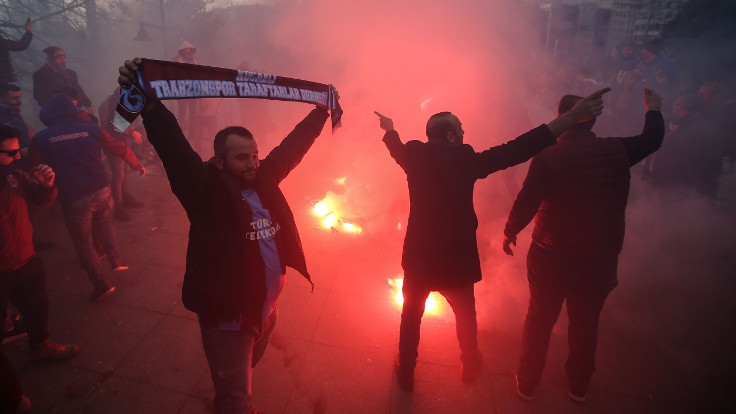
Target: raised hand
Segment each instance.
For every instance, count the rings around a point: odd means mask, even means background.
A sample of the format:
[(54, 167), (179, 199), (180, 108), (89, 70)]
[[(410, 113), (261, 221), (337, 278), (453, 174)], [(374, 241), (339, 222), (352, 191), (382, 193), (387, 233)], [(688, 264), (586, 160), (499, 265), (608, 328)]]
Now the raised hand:
[(376, 111), (373, 112), (379, 117), (380, 122), (379, 127), (384, 130), (386, 131), (390, 131), (394, 130), (394, 127), (392, 119), (387, 117)]

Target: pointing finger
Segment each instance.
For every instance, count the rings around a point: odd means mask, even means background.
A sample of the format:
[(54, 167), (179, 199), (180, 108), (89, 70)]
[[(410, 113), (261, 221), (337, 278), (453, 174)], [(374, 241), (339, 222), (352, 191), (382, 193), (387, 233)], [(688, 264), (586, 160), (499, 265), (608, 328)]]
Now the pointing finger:
[(606, 93), (607, 93), (612, 90), (611, 89), (610, 87), (606, 87), (595, 92), (588, 97), (591, 98), (596, 98), (600, 97)]

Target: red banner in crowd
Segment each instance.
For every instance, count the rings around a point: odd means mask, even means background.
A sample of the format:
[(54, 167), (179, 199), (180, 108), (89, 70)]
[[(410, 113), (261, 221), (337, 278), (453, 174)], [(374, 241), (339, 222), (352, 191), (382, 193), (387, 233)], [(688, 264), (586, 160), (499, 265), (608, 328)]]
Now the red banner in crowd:
[(134, 84), (121, 90), (121, 94), (113, 123), (118, 130), (125, 130), (141, 111), (146, 100), (153, 99), (165, 100), (178, 99), (190, 99), (216, 97), (227, 98), (252, 98), (300, 102), (314, 104), (329, 110), (333, 129), (339, 126), (343, 111), (340, 106), (333, 86), (314, 82), (255, 72), (149, 59), (142, 59)]

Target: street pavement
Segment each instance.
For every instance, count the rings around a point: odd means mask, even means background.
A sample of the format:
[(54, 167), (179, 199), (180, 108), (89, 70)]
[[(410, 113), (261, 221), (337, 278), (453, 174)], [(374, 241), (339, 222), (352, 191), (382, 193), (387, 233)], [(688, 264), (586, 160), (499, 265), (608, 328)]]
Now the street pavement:
[[(515, 396), (514, 373), (517, 365), (523, 319), (528, 298), (524, 265), (528, 235), (513, 258), (502, 255), (498, 246), (481, 243), (482, 261), (505, 263), (500, 269), (484, 267), (485, 280), (477, 285), (480, 347), (485, 361), (480, 376), (473, 384), (462, 383), (453, 316), (443, 299), (439, 298), (440, 312), (424, 317), (414, 393), (401, 392), (393, 373), (400, 313), (387, 280), (400, 274), (401, 236), (353, 235), (325, 231), (313, 222), (307, 207), (292, 201), (316, 287), (314, 291), (297, 272), (288, 269), (286, 286), (279, 303), (279, 319), (272, 343), (254, 374), (253, 396), (262, 413), (370, 413), (374, 414), (491, 413), (734, 413), (735, 290), (733, 213), (718, 216), (697, 232), (683, 235), (682, 239), (646, 239), (653, 229), (665, 225), (646, 215), (629, 215), (627, 242), (620, 262), (620, 285), (610, 296), (602, 315), (596, 372), (585, 404), (569, 400), (564, 370), (567, 328), (564, 310), (554, 331), (543, 381), (530, 403)], [(77, 260), (57, 206), (43, 212), (38, 223), (40, 237), (56, 242), (55, 248), (38, 252), (45, 264), (50, 305), (50, 332), (54, 341), (80, 344), (81, 354), (67, 362), (31, 362), (25, 338), (2, 345), (37, 413), (168, 413), (191, 414), (212, 412), (213, 388), (202, 348), (195, 315), (184, 308), (180, 297), (188, 229), (187, 219), (160, 171), (144, 177), (130, 176), (130, 187), (147, 207), (132, 211), (133, 221), (115, 224), (123, 256), (130, 270), (108, 274), (118, 290), (97, 303), (89, 303), (91, 287)], [(672, 245), (689, 242), (711, 244), (682, 256)], [(665, 253), (647, 259), (652, 243)]]

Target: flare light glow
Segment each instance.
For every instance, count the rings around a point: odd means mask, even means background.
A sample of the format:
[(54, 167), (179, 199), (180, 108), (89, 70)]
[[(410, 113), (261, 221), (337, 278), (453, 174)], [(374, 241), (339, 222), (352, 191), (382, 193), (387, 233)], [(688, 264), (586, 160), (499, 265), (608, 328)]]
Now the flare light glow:
[[(324, 228), (332, 230), (336, 232), (341, 231), (353, 234), (359, 234), (363, 231), (360, 226), (352, 222), (347, 219), (335, 194), (329, 191), (324, 198), (315, 204), (312, 209), (312, 213), (319, 218), (320, 225)], [(339, 184), (344, 184), (346, 179), (342, 178), (335, 181)]]
[[(404, 300), (402, 292), (403, 282), (403, 275), (393, 279), (388, 279), (388, 283), (391, 288), (391, 292), (395, 302), (400, 309), (402, 308)], [(425, 316), (438, 316), (443, 312), (437, 297), (438, 293), (434, 292), (431, 292), (425, 302)]]

